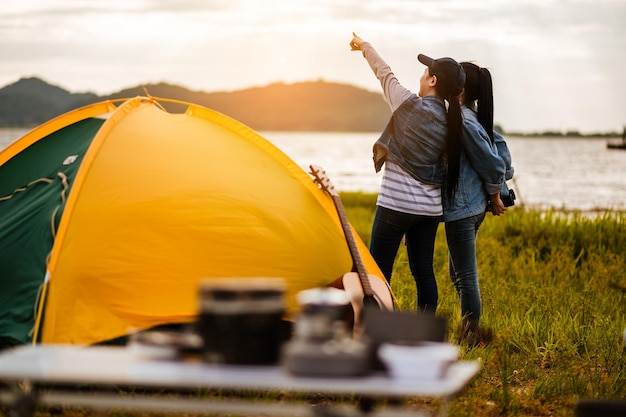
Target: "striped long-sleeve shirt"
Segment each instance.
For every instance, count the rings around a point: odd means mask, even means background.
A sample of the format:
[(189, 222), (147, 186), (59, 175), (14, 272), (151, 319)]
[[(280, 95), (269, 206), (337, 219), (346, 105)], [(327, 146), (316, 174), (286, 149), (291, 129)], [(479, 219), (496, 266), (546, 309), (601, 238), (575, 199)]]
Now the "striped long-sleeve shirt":
[[(377, 205), (404, 213), (429, 216), (441, 216), (443, 212), (441, 196), (441, 188), (424, 183), (414, 178), (396, 164), (387, 161), (384, 166), (382, 182), (377, 201)], [(385, 99), (393, 112), (406, 100), (410, 98), (414, 93), (402, 86), (388, 65), (369, 43), (365, 42), (362, 46), (363, 54), (374, 73), (381, 83)]]

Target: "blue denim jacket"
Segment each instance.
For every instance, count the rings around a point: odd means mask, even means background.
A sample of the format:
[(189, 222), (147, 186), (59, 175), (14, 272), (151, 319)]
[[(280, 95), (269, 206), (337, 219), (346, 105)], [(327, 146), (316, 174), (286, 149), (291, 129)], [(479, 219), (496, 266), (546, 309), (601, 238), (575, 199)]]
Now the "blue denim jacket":
[[(444, 222), (453, 221), (473, 216), (485, 212), (489, 195), (499, 193), (505, 184), (505, 174), (507, 170), (507, 163), (498, 153), (496, 143), (492, 143), (488, 135), (478, 121), (476, 113), (468, 107), (462, 105), (463, 123), (462, 135), (463, 147), (461, 154), (460, 173), (457, 189), (453, 201), (449, 201), (444, 195), (443, 201), (444, 215)], [(510, 164), (510, 154), (506, 148), (507, 155)], [(499, 137), (500, 141), (506, 145), (503, 139)]]
[[(494, 130), (494, 139), (497, 149), (498, 155), (504, 160), (506, 168), (505, 176), (505, 180), (507, 181), (513, 178), (514, 174), (514, 169), (512, 165), (512, 160), (510, 152), (506, 143), (503, 137)], [(506, 183), (504, 184), (506, 187)]]
[(401, 167), (414, 178), (424, 183), (441, 187), (445, 179), (445, 162), (443, 156), (447, 131), (446, 107), (442, 98), (435, 96), (420, 97), (414, 94), (402, 103), (393, 113), (391, 118), (380, 137), (374, 145), (374, 166), (378, 173), (385, 161), (393, 162)]
[(507, 145), (504, 139), (501, 135), (494, 131), (494, 139), (497, 149), (498, 155), (502, 157), (505, 163), (506, 168), (505, 177), (505, 181), (501, 190), (501, 194), (508, 194), (509, 188), (506, 182), (507, 181), (513, 178), (514, 173), (514, 169), (512, 165), (511, 155)]

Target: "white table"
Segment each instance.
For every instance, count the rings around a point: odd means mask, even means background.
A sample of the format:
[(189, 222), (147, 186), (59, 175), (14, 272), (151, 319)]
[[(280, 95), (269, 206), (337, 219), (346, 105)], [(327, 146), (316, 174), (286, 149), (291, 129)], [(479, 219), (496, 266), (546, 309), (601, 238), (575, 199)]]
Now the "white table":
[[(371, 410), (364, 406), (377, 399), (402, 399), (408, 397), (442, 398), (444, 403), (439, 410), (440, 414), (446, 414), (448, 401), (459, 393), (480, 370), (479, 362), (459, 361), (451, 365), (443, 379), (393, 379), (381, 373), (360, 377), (305, 377), (291, 375), (281, 366), (250, 366), (216, 365), (193, 361), (155, 359), (138, 355), (127, 347), (84, 347), (57, 345), (34, 346), (23, 346), (0, 353), (0, 381), (8, 383), (20, 383), (21, 390), (13, 388), (0, 393), (0, 402), (7, 403), (27, 398), (39, 404), (80, 406), (95, 409), (109, 409), (169, 412), (211, 412), (244, 415), (260, 414), (293, 416), (305, 414), (334, 415), (377, 414), (379, 410)], [(119, 395), (108, 390), (70, 391), (55, 390), (53, 386), (70, 384), (106, 387), (133, 387), (180, 390), (210, 389), (221, 390), (248, 390), (266, 393), (277, 392), (354, 396), (368, 400), (355, 409), (350, 407), (333, 407), (332, 414), (327, 408), (312, 406), (299, 401), (292, 404), (250, 400), (234, 400), (183, 396), (174, 400), (169, 396), (141, 395)], [(384, 415), (415, 416), (420, 413), (404, 411), (401, 406), (385, 406)], [(34, 385), (47, 387), (31, 393), (27, 388)]]

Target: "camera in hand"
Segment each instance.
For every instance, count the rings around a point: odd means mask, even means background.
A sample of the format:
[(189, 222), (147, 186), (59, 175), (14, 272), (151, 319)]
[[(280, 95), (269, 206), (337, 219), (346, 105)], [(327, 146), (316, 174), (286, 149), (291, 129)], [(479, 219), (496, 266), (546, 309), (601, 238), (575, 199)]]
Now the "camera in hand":
[[(515, 193), (513, 189), (509, 189), (505, 184), (505, 186), (503, 190), (501, 190), (500, 197), (502, 202), (505, 207), (509, 207), (514, 205), (515, 203), (516, 197)], [(491, 211), (491, 201), (488, 200), (486, 210), (487, 212)]]
[(513, 189), (509, 189), (507, 190), (503, 190), (503, 191), (500, 196), (503, 203), (505, 207), (509, 207), (514, 205), (515, 203), (516, 197), (515, 193)]

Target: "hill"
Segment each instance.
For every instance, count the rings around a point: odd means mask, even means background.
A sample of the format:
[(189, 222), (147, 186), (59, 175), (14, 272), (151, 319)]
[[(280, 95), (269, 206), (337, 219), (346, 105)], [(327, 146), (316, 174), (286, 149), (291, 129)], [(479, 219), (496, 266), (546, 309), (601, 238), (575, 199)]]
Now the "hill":
[[(210, 93), (190, 90), (181, 86), (164, 83), (143, 85), (123, 90), (104, 96), (88, 93), (72, 93), (37, 78), (24, 78), (0, 89), (0, 127), (33, 127), (75, 108), (103, 100), (132, 97), (149, 94), (154, 97), (161, 97), (189, 102), (211, 108), (239, 121), (258, 131), (381, 131), (388, 120), (390, 111), (381, 94), (349, 85), (319, 81), (303, 82), (291, 84), (278, 83), (231, 92), (218, 92)], [(181, 111), (177, 106), (170, 105), (167, 111)]]
[(37, 78), (24, 78), (15, 83), (0, 89), (0, 127), (31, 127), (42, 123), (71, 109), (90, 103), (98, 101), (98, 97), (94, 94), (87, 93), (83, 94), (73, 94), (59, 87), (47, 83)]

